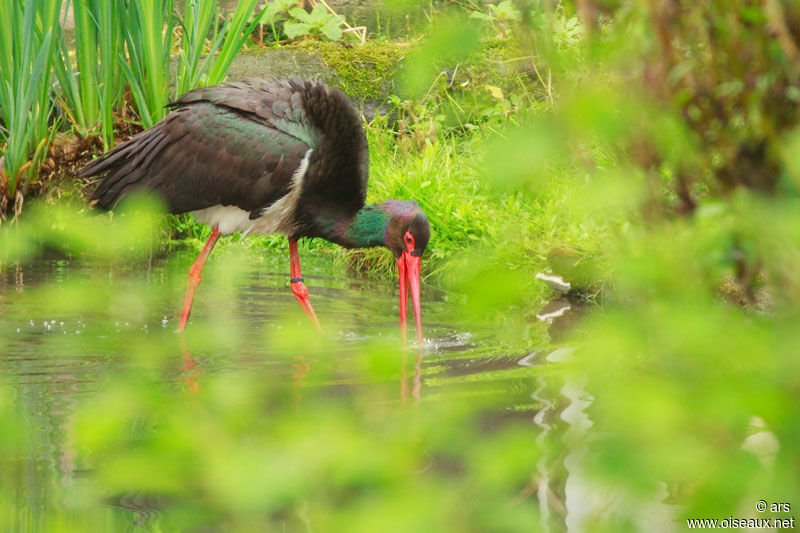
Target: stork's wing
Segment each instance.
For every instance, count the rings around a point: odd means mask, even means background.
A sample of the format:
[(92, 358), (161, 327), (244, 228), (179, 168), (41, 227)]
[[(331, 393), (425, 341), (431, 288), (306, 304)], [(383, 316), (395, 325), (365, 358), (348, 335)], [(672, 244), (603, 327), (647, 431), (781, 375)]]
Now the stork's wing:
[(312, 89), (319, 88), (327, 92), (329, 89), (324, 84), (308, 81), (280, 79), (268, 81), (261, 79), (253, 78), (238, 82), (229, 82), (222, 85), (196, 89), (185, 94), (170, 105), (176, 107), (204, 101), (226, 108), (256, 120), (261, 120), (277, 129), (295, 137), (312, 147), (317, 144), (319, 132), (310, 125), (305, 112), (305, 94)]
[(303, 205), (315, 211), (333, 209), (354, 213), (363, 205), (366, 197), (368, 174), (368, 150), (365, 133), (359, 115), (342, 92), (323, 83), (294, 78), (273, 80), (251, 79), (195, 90), (181, 97), (175, 105), (183, 105), (199, 101), (207, 101), (267, 122), (276, 128), (303, 141), (314, 149), (308, 171), (303, 181)]
[(176, 109), (161, 122), (108, 152), (81, 170), (81, 176), (106, 175), (92, 197), (100, 207), (110, 209), (130, 190), (141, 188), (159, 193), (166, 201), (171, 212), (178, 213), (219, 205), (233, 205), (255, 213), (268, 206), (287, 193), (293, 173), (314, 141), (314, 133), (302, 123), (302, 108), (293, 108), (291, 94), (286, 101), (278, 86), (271, 92), (259, 91), (250, 85), (235, 84), (197, 90), (186, 94), (173, 105)]

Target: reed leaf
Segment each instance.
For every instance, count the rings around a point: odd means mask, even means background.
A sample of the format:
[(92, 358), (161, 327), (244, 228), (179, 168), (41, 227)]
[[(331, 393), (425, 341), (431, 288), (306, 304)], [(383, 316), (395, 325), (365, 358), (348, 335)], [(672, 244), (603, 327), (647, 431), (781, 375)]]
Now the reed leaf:
[[(181, 43), (175, 79), (174, 92), (176, 96), (184, 93), (200, 85), (206, 85), (207, 81), (209, 68), (219, 48), (224, 34), (218, 31), (219, 8), (216, 0), (186, 0), (183, 19), (179, 21), (182, 29)], [(210, 41), (210, 48), (205, 48)]]
[(224, 81), (228, 70), (234, 58), (242, 48), (262, 19), (267, 11), (267, 6), (254, 16), (255, 10), (259, 0), (241, 0), (237, 5), (236, 10), (227, 19), (222, 31), (224, 39), (217, 57), (209, 73), (207, 83), (213, 85)]
[(59, 83), (59, 101), (77, 133), (84, 137), (94, 134), (100, 129), (105, 147), (113, 145), (113, 110), (120, 96), (124, 80), (116, 55), (123, 46), (117, 2), (105, 0), (74, 0), (66, 9), (72, 8), (74, 17), (75, 49), (68, 45), (61, 28), (56, 27), (58, 48), (54, 61), (54, 71)]
[(0, 0), (0, 116), (4, 125), (3, 134), (5, 145), (3, 149), (4, 168), (0, 174), (0, 186), (8, 199), (14, 200), (19, 192), (23, 192), (28, 180), (37, 175), (39, 166), (46, 153), (53, 134), (50, 122), (53, 106), (50, 94), (50, 71), (53, 48), (53, 30), (56, 26), (61, 0), (43, 0), (39, 2), (22, 2), (18, 0)]
[(119, 0), (93, 0), (93, 11), (98, 32), (99, 52), (99, 58), (101, 67), (99, 76), (101, 132), (105, 149), (110, 148), (114, 143), (113, 139), (114, 129), (113, 110), (118, 107), (125, 84), (125, 78), (120, 64), (117, 59), (119, 50), (123, 48), (123, 39), (119, 4)]
[(216, 22), (219, 17), (218, 2), (210, 0), (186, 0), (185, 14), (182, 22), (183, 32), (178, 68), (176, 72), (175, 91), (176, 96), (199, 86), (213, 85), (224, 81), (232, 61), (268, 11), (266, 8), (256, 14), (258, 0), (245, 0), (238, 3), (235, 11), (226, 18), (222, 28), (218, 29)]
[(85, 137), (99, 125), (99, 95), (96, 63), (98, 43), (96, 28), (92, 16), (88, 0), (75, 0), (67, 3), (67, 11), (72, 8), (74, 23), (75, 45), (75, 66), (70, 54), (71, 48), (67, 45), (64, 33), (59, 26), (57, 30), (58, 51), (53, 62), (54, 71), (59, 83), (59, 99), (70, 121), (78, 134)]
[(130, 86), (142, 123), (146, 127), (150, 127), (164, 117), (169, 99), (168, 75), (170, 66), (169, 54), (173, 27), (172, 0), (125, 0), (121, 10), (123, 31), (128, 56), (126, 61), (121, 57), (123, 71)]

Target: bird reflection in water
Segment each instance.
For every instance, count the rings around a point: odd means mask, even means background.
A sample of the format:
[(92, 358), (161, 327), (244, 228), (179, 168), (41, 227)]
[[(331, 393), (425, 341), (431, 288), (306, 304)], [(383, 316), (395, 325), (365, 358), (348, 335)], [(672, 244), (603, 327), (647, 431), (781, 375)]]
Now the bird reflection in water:
[(181, 331), (179, 338), (180, 348), (184, 365), (182, 369), (183, 373), (183, 379), (187, 391), (191, 394), (197, 394), (200, 389), (200, 383), (197, 379), (205, 373), (205, 372), (189, 351), (186, 345), (186, 340)]
[[(422, 351), (417, 350), (416, 359), (414, 365), (414, 374), (411, 379), (412, 383), (410, 394), (415, 404), (419, 403), (421, 396)], [(408, 361), (408, 356), (405, 355), (403, 361), (401, 368), (401, 399), (404, 406), (409, 400), (409, 391), (407, 367)]]
[[(187, 349), (185, 345), (185, 339), (181, 336), (181, 350), (183, 362), (182, 373), (182, 378), (185, 384), (187, 392), (191, 394), (197, 394), (200, 390), (200, 383), (199, 379), (205, 372), (198, 362)], [(291, 365), (293, 372), (291, 375), (295, 403), (299, 402), (302, 398), (302, 389), (306, 384), (305, 377), (310, 373), (312, 360), (311, 360), (302, 355), (295, 356), (295, 362)]]
[[(418, 351), (413, 365), (414, 373), (411, 377), (411, 386), (409, 390), (409, 378), (407, 370), (408, 362), (408, 356), (404, 357), (401, 367), (401, 399), (404, 406), (409, 400), (409, 395), (415, 404), (419, 403), (421, 396), (422, 352)], [(192, 355), (186, 347), (185, 338), (181, 335), (180, 342), (180, 348), (183, 362), (182, 373), (182, 378), (185, 384), (187, 392), (191, 394), (197, 394), (200, 390), (200, 383), (199, 378), (206, 372)], [(310, 372), (313, 361), (299, 354), (291, 365), (293, 371), (291, 375), (295, 403), (302, 399), (302, 390), (306, 384), (305, 378)]]
[(305, 378), (309, 373), (311, 369), (311, 363), (314, 362), (302, 355), (295, 356), (295, 362), (291, 365), (294, 371), (291, 376), (292, 382), (292, 386), (294, 393), (294, 400), (296, 405), (302, 398), (302, 390), (306, 384)]

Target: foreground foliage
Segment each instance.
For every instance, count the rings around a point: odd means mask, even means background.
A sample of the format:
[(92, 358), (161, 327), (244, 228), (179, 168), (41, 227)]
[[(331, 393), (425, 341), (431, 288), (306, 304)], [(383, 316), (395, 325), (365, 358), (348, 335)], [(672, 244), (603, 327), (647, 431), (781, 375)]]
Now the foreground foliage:
[[(574, 178), (584, 180), (581, 206), (611, 232), (603, 247), (611, 272), (607, 302), (571, 338), (580, 344), (567, 368), (569, 379), (585, 384), (592, 429), (573, 435), (572, 445), (587, 450), (573, 468), (587, 474), (593, 488), (605, 496), (577, 522), (592, 530), (648, 529), (637, 511), (613, 505), (613, 499), (636, 503), (682, 525), (682, 518), (746, 516), (766, 517), (755, 507), (756, 501), (795, 501), (800, 494), (796, 478), (786, 473), (796, 471), (800, 415), (793, 393), (800, 386), (793, 350), (800, 296), (794, 262), (800, 249), (796, 169), (797, 105), (800, 13), (791, 2), (772, 2), (761, 8), (746, 2), (673, 3), (621, 2), (576, 2), (586, 38), (580, 48), (560, 47), (547, 31), (530, 34), (529, 52), (554, 73), (556, 97), (553, 109), (528, 119), (488, 162), (487, 170), (500, 177), (504, 187), (530, 186), (547, 194), (554, 165), (580, 163)], [(505, 276), (501, 272), (486, 282), (500, 284)], [(521, 303), (515, 294), (505, 304)]]
[[(50, 338), (36, 353), (101, 354), (119, 367), (81, 400), (56, 441), (58, 460), (35, 454), (36, 400), (14, 411), (12, 399), (31, 390), (10, 382), (0, 404), (8, 435), (5, 483), (29, 461), (49, 461), (88, 471), (88, 482), (73, 493), (67, 517), (53, 504), (54, 521), (73, 531), (106, 520), (109, 528), (129, 526), (129, 520), (93, 506), (101, 499), (130, 501), (130, 493), (156, 498), (161, 529), (224, 528), (244, 531), (266, 524), (275, 529), (512, 531), (549, 530), (640, 531), (682, 529), (686, 518), (790, 517), (786, 512), (760, 512), (755, 502), (800, 502), (798, 403), (797, 323), (800, 306), (797, 131), (799, 14), (793, 3), (594, 1), (519, 4), (503, 3), (437, 12), (427, 35), (405, 55), (389, 119), (379, 117), (367, 126), (371, 150), (371, 197), (416, 197), (430, 216), (435, 235), (424, 263), (437, 290), (449, 299), (441, 320), (471, 333), (490, 329), (498, 343), (479, 339), (470, 355), (429, 354), (415, 362), (377, 334), (343, 349), (342, 338), (312, 337), (286, 320), (260, 330), (241, 318), (235, 281), (247, 247), (286, 253), (278, 237), (234, 245), (211, 281), (215, 319), (197, 323), (183, 346), (173, 335), (132, 332), (108, 338), (111, 324), (162, 316), (160, 293), (113, 271), (91, 277), (90, 299), (80, 281), (41, 286), (39, 301), (59, 301), (64, 315), (99, 313), (101, 326), (72, 347)], [(13, 262), (35, 258), (43, 246), (112, 263), (122, 257), (145, 271), (157, 225), (153, 219), (121, 215), (116, 226), (69, 211), (56, 215), (49, 213), (3, 238), (9, 314), (29, 304)], [(569, 297), (601, 303), (558, 344), (545, 336), (535, 314), (549, 292), (533, 275), (549, 267), (564, 275), (581, 293)], [(336, 252), (337, 256), (364, 269), (388, 272), (392, 259), (384, 252)], [(422, 409), (401, 406), (413, 391), (396, 385), (419, 366)], [(189, 260), (185, 258), (174, 274), (155, 274), (178, 301)], [(172, 227), (200, 247), (206, 230), (183, 216)], [(375, 310), (359, 306), (341, 311), (345, 329)], [(3, 332), (1, 342), (18, 348), (36, 343), (10, 341), (21, 321)], [(176, 356), (199, 353), (200, 364), (176, 368)], [(272, 368), (251, 369), (267, 352)], [(491, 368), (508, 355), (513, 368)]]

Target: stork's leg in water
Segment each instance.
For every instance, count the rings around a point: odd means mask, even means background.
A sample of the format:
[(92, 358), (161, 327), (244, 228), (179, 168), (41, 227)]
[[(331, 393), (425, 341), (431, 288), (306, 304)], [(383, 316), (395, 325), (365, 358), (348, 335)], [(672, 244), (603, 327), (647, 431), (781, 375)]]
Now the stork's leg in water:
[(322, 331), (319, 321), (310, 302), (309, 294), (302, 277), (297, 246), (297, 241), (290, 240), (289, 242), (291, 273), (291, 285), (292, 291), (305, 312), (310, 318), (318, 330)]
[(211, 235), (204, 247), (202, 251), (189, 271), (185, 300), (178, 329), (178, 331), (183, 331), (188, 321), (191, 310), (195, 290), (202, 280), (201, 273), (206, 260), (217, 241), (220, 235), (219, 229), (215, 226), (212, 231)]

